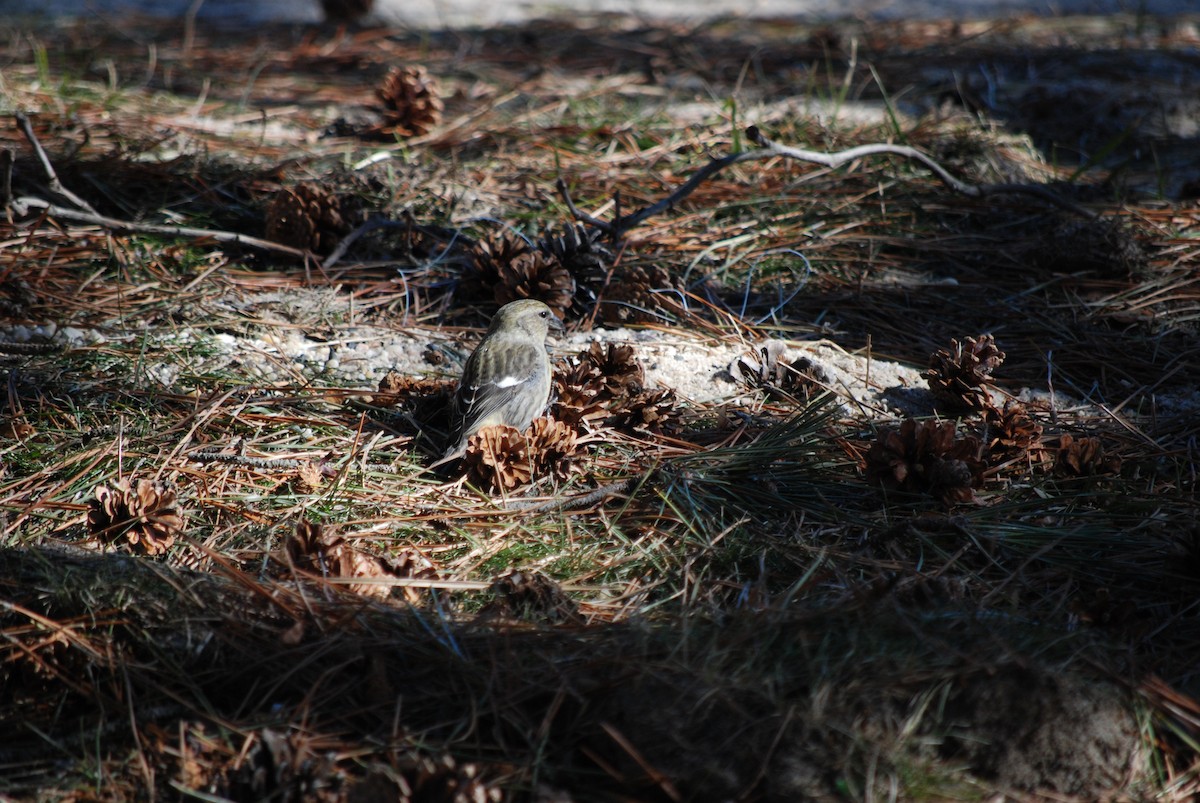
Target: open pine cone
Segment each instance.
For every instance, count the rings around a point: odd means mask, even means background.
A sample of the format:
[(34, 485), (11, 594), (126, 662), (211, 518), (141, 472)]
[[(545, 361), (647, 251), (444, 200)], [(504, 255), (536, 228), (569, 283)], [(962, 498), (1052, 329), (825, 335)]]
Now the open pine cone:
[[(346, 538), (313, 522), (301, 521), (284, 542), (289, 566), (326, 577), (343, 578), (438, 578), (437, 566), (416, 549), (408, 548), (395, 555), (384, 557), (371, 554), (355, 548)], [(352, 593), (384, 599), (391, 595), (392, 586), (384, 583), (361, 582), (348, 584), (343, 587)], [(409, 587), (404, 589), (405, 598), (414, 605), (423, 601), (422, 589)]]
[(469, 480), (480, 487), (506, 491), (528, 483), (533, 473), (526, 452), (526, 440), (520, 431), (513, 427), (502, 425), (483, 428), (469, 439), (463, 459)]
[(663, 303), (670, 297), (670, 293), (653, 292), (675, 289), (676, 285), (668, 271), (659, 265), (625, 267), (616, 272), (603, 290), (603, 302), (600, 307), (600, 317), (606, 323), (616, 325), (661, 321), (664, 317), (657, 313), (670, 307)]
[(342, 200), (337, 194), (318, 184), (309, 182), (283, 189), (275, 194), (266, 212), (266, 238), (282, 244), (319, 253), (328, 253), (351, 228), (346, 219)]
[(510, 265), (517, 258), (532, 252), (534, 248), (522, 237), (506, 232), (502, 232), (479, 241), (474, 247), (472, 257), (477, 274), (489, 275), (494, 279), (498, 278), (500, 267)]
[(590, 384), (608, 399), (618, 399), (640, 390), (644, 383), (644, 369), (638, 360), (633, 346), (614, 343), (607, 344), (593, 343), (586, 352), (580, 352), (580, 361), (576, 375), (587, 377)]
[(928, 493), (948, 503), (975, 501), (974, 488), (982, 484), (983, 462), (981, 458), (982, 446), (978, 439), (969, 435), (958, 437), (953, 422), (919, 422), (907, 418), (898, 429), (881, 433), (868, 452), (866, 459), (866, 473), (869, 478), (889, 489), (912, 493), (923, 492)]
[(555, 419), (574, 426), (580, 431), (587, 431), (607, 420), (612, 412), (631, 396), (640, 392), (644, 381), (644, 370), (636, 358), (634, 347), (626, 345), (593, 343), (588, 349), (579, 353), (565, 370), (555, 372), (556, 399), (553, 406)]
[(447, 401), (455, 386), (455, 382), (451, 380), (426, 377), (394, 371), (390, 371), (381, 378), (378, 385), (378, 394), (370, 398), (372, 403), (381, 406), (394, 406), (416, 398), (433, 395), (443, 396), (442, 401)]
[(557, 623), (566, 621), (580, 622), (579, 604), (566, 593), (556, 581), (541, 571), (511, 569), (492, 580), (492, 589), (497, 596), (482, 612), (484, 616), (502, 616), (506, 618)]
[(654, 390), (645, 389), (625, 401), (612, 417), (610, 421), (611, 425), (618, 429), (640, 433), (662, 434), (670, 432), (678, 428), (680, 417), (674, 390), (667, 388)]
[(459, 291), (469, 300), (495, 299), (500, 295), (501, 271), (507, 271), (515, 260), (533, 252), (533, 248), (524, 238), (508, 232), (502, 232), (480, 240), (470, 249), (468, 267), (459, 285)]
[(565, 479), (575, 468), (574, 458), (578, 450), (578, 442), (576, 433), (572, 427), (549, 417), (539, 417), (533, 421), (526, 435), (528, 443), (527, 450), (533, 456), (536, 474), (549, 474), (559, 479)]
[(575, 428), (579, 432), (588, 432), (602, 425), (609, 415), (605, 400), (601, 399), (593, 389), (584, 384), (572, 384), (569, 379), (555, 374), (555, 397), (552, 406), (552, 414), (555, 419)]
[(95, 489), (95, 499), (89, 502), (87, 520), (90, 533), (105, 543), (112, 544), (123, 538), (137, 550), (149, 555), (157, 555), (166, 552), (183, 528), (185, 519), (177, 508), (176, 494), (149, 480), (143, 479), (133, 483), (128, 479), (122, 479), (112, 489), (101, 485)]
[(764, 389), (773, 397), (794, 398), (808, 398), (822, 387), (821, 382), (828, 383), (828, 378), (815, 376), (823, 372), (806, 357), (800, 357), (790, 362), (785, 359), (786, 344), (778, 340), (767, 340), (756, 347), (752, 353), (735, 358), (726, 369), (734, 379), (752, 389)]
[(544, 417), (535, 419), (525, 434), (512, 427), (501, 425), (486, 427), (469, 439), (463, 461), (469, 480), (481, 487), (503, 492), (528, 484), (533, 478), (549, 474), (561, 478), (567, 476), (574, 468), (572, 458), (578, 449), (575, 431), (564, 423)]
[(565, 228), (562, 234), (557, 234), (548, 227), (538, 245), (540, 251), (555, 258), (570, 271), (577, 283), (599, 287), (607, 273), (607, 267), (614, 259), (613, 254), (599, 242), (599, 232), (587, 229), (583, 224), (576, 223)]
[(444, 106), (439, 96), (437, 84), (421, 66), (393, 67), (376, 90), (376, 96), (382, 104), (387, 125), (383, 132), (403, 137), (412, 137), (426, 134), (440, 122)]
[(571, 274), (557, 259), (535, 251), (530, 251), (517, 256), (507, 263), (498, 265), (498, 281), (494, 289), (494, 296), (497, 303), (503, 305), (516, 300), (529, 298), (541, 301), (551, 308), (562, 319), (574, 300), (575, 282)]
[(984, 420), (987, 425), (989, 451), (1027, 452), (1039, 446), (1043, 430), (1042, 426), (1030, 416), (1026, 407), (1018, 402), (1009, 402), (1001, 409), (990, 406), (984, 410)]
[(1106, 455), (1102, 441), (1097, 437), (1084, 437), (1076, 438), (1064, 432), (1060, 437), (1058, 446), (1055, 452), (1055, 469), (1058, 473), (1073, 476), (1086, 476), (1115, 473), (1120, 470), (1121, 461), (1119, 457), (1114, 455)]
[(1005, 359), (1005, 354), (996, 348), (993, 335), (985, 334), (978, 338), (966, 337), (962, 343), (952, 339), (950, 350), (940, 349), (930, 356), (930, 368), (923, 374), (936, 400), (946, 405), (947, 409), (958, 411), (980, 410), (991, 404), (986, 386), (993, 384), (992, 373)]

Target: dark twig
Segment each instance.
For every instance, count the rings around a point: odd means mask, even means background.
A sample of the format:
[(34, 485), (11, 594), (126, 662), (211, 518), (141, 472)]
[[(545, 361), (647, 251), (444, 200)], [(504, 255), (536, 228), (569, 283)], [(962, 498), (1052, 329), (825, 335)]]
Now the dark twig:
[(4, 147), (0, 152), (0, 209), (8, 210), (12, 197), (12, 173), (15, 159), (13, 149)]
[(15, 113), (15, 117), (24, 135), (33, 148), (49, 181), (49, 187), (52, 192), (68, 200), (78, 208), (93, 214), (97, 214), (95, 209), (88, 202), (76, 195), (61, 183), (47, 154), (37, 138), (27, 114), (19, 111)]
[(712, 160), (701, 168), (686, 182), (668, 196), (660, 201), (623, 217), (618, 217), (611, 223), (599, 220), (577, 209), (569, 195), (565, 182), (560, 178), (557, 182), (558, 190), (572, 215), (578, 220), (601, 231), (615, 241), (622, 239), (624, 233), (651, 217), (669, 210), (689, 195), (705, 181), (728, 166), (743, 161), (762, 158), (769, 154), (764, 151), (750, 151), (731, 155)]
[(19, 342), (0, 341), (0, 354), (19, 355), (39, 355), (55, 353), (63, 350), (64, 346), (60, 343)]
[(932, 171), (937, 178), (953, 191), (974, 198), (1006, 194), (1020, 194), (1029, 195), (1088, 219), (1098, 218), (1097, 213), (1070, 202), (1042, 185), (1030, 184), (994, 184), (974, 185), (956, 178), (929, 155), (913, 147), (887, 144), (869, 144), (833, 153), (825, 153), (784, 146), (770, 140), (754, 125), (746, 130), (747, 138), (759, 146), (756, 150), (746, 151), (712, 159), (683, 184), (664, 199), (622, 217), (618, 213), (611, 222), (602, 221), (583, 212), (574, 205), (563, 179), (557, 180), (557, 188), (574, 219), (593, 227), (615, 241), (621, 239), (626, 232), (653, 216), (668, 211), (688, 196), (706, 180), (730, 165), (746, 161), (759, 160), (776, 156), (819, 164), (833, 168), (865, 156), (884, 154), (896, 155), (919, 162)]
[(613, 234), (614, 226), (583, 212), (576, 207), (570, 195), (565, 182), (560, 176), (555, 183), (558, 190), (574, 219), (584, 223), (610, 236)]
[(339, 241), (334, 249), (321, 264), (321, 268), (327, 271), (333, 268), (346, 254), (355, 241), (364, 235), (379, 228), (392, 227), (401, 227), (409, 224), (402, 222), (386, 221), (373, 218), (358, 226)]
[(588, 507), (596, 503), (615, 496), (629, 493), (639, 484), (645, 481), (646, 477), (635, 477), (606, 485), (584, 494), (555, 498), (540, 502), (519, 502), (508, 505), (505, 510), (526, 513), (540, 513)]

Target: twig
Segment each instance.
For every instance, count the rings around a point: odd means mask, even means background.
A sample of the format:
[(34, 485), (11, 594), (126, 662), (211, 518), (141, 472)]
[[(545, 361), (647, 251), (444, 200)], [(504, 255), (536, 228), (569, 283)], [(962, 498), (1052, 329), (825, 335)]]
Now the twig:
[(195, 38), (196, 24), (197, 17), (204, 0), (192, 0), (192, 1), (184, 16), (184, 34), (182, 51), (185, 59), (185, 64), (190, 65)]
[[(295, 470), (314, 462), (310, 460), (287, 458), (258, 458), (235, 454), (231, 454), (208, 451), (202, 451), (188, 455), (189, 459), (202, 463), (216, 462), (266, 470)], [(324, 476), (332, 476), (332, 470), (318, 464)]]
[(96, 225), (118, 232), (145, 233), (187, 238), (210, 239), (285, 254), (303, 259), (309, 255), (307, 251), (235, 232), (188, 227), (133, 222), (109, 217), (91, 212), (82, 212), (52, 204), (40, 198), (26, 196), (14, 199), (12, 206), (18, 215), (25, 216), (31, 208), (45, 210), (49, 215), (75, 222)]
[(929, 155), (918, 149), (907, 146), (884, 144), (869, 144), (830, 154), (784, 146), (770, 140), (755, 126), (750, 126), (746, 133), (748, 137), (771, 155), (812, 162), (834, 168), (849, 161), (870, 155), (883, 154), (897, 155), (920, 162), (929, 169), (947, 186), (954, 191), (969, 197), (978, 198), (1004, 194), (1019, 194), (1030, 195), (1088, 219), (1096, 219), (1099, 215), (1060, 196), (1042, 185), (1006, 183), (974, 185), (956, 178)]
[(373, 218), (357, 227), (339, 241), (336, 247), (321, 264), (322, 269), (328, 271), (341, 261), (354, 243), (363, 236), (377, 229), (387, 229), (402, 228), (416, 231), (447, 243), (441, 254), (431, 260), (432, 264), (440, 261), (458, 241), (464, 248), (474, 247), (475, 241), (457, 229), (449, 229), (437, 226), (416, 224), (410, 212), (406, 211), (402, 220), (388, 220)]
[(747, 137), (759, 147), (755, 150), (740, 152), (712, 159), (683, 184), (664, 199), (624, 216), (616, 215), (611, 222), (602, 221), (579, 210), (571, 199), (565, 181), (560, 177), (556, 183), (558, 191), (574, 218), (600, 231), (615, 241), (621, 239), (625, 233), (652, 216), (668, 211), (688, 196), (706, 180), (732, 164), (775, 157), (781, 157), (820, 164), (832, 168), (865, 156), (884, 154), (898, 155), (925, 165), (944, 184), (955, 192), (974, 198), (1005, 194), (1019, 194), (1030, 195), (1088, 219), (1096, 219), (1098, 214), (1065, 199), (1042, 185), (1030, 184), (993, 184), (975, 185), (958, 179), (927, 154), (913, 147), (879, 143), (864, 145), (833, 153), (825, 153), (784, 146), (770, 140), (754, 125), (746, 130)]
[[(201, 463), (222, 463), (269, 471), (287, 471), (296, 470), (310, 464), (315, 465), (323, 477), (334, 477), (339, 472), (328, 461), (287, 458), (261, 458), (209, 451), (200, 451), (188, 455), (188, 459)], [(368, 463), (360, 465), (361, 469), (368, 472), (397, 473), (394, 465), (381, 463)]]
[(506, 506), (507, 512), (519, 511), (523, 513), (542, 513), (575, 508), (587, 507), (600, 501), (619, 495), (629, 493), (635, 486), (644, 481), (645, 477), (636, 477), (609, 484), (584, 494), (557, 498), (541, 502), (519, 502)]
[(355, 241), (364, 235), (376, 229), (396, 225), (404, 225), (406, 224), (380, 220), (373, 218), (360, 225), (340, 240), (335, 248), (321, 264), (321, 268), (327, 271), (331, 269), (343, 258)]
[(28, 116), (23, 112), (19, 111), (15, 113), (15, 117), (24, 135), (33, 148), (38, 159), (41, 163), (44, 171), (49, 181), (49, 187), (52, 192), (65, 198), (77, 207), (95, 215), (97, 211), (86, 201), (75, 194), (64, 186), (59, 179), (44, 149), (37, 138)]
[(0, 354), (19, 355), (38, 355), (54, 353), (64, 350), (63, 343), (16, 342), (0, 341)]
[(0, 152), (0, 209), (8, 210), (12, 197), (12, 175), (15, 159), (13, 149), (4, 147)]
[(49, 189), (74, 204), (80, 211), (52, 204), (44, 199), (33, 197), (12, 198), (10, 191), (5, 196), (10, 202), (11, 209), (19, 216), (27, 215), (31, 208), (43, 210), (52, 216), (76, 222), (98, 225), (114, 231), (143, 233), (190, 238), (206, 238), (221, 242), (230, 242), (254, 248), (285, 254), (303, 259), (309, 255), (306, 251), (266, 240), (234, 232), (186, 227), (132, 222), (100, 215), (91, 205), (62, 185), (46, 153), (36, 136), (27, 115), (18, 111), (15, 116), (25, 136), (32, 146), (49, 180)]

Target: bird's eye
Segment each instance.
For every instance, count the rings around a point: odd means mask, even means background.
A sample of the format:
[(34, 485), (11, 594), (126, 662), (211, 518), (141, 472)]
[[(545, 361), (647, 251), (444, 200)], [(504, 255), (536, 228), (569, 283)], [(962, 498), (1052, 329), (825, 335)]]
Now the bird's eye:
[(548, 316), (548, 311), (544, 310), (539, 312), (540, 317), (545, 318), (549, 317)]

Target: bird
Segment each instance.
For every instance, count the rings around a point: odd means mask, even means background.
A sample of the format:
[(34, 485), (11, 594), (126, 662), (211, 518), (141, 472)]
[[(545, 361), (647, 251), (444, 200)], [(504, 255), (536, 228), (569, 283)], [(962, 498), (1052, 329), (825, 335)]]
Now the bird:
[(486, 426), (507, 425), (523, 431), (548, 405), (551, 389), (552, 371), (546, 343), (550, 329), (563, 330), (562, 323), (547, 304), (531, 299), (522, 299), (503, 305), (493, 318), (483, 339), (467, 359), (452, 405), (450, 436), (445, 454), (429, 468), (437, 467), (463, 455), (470, 437)]

